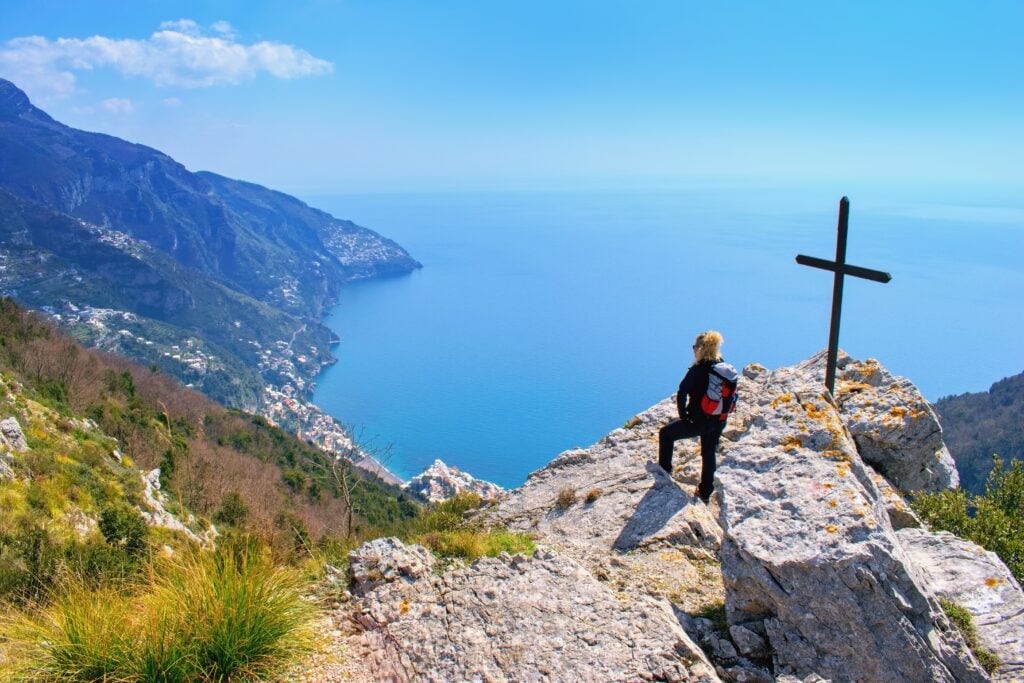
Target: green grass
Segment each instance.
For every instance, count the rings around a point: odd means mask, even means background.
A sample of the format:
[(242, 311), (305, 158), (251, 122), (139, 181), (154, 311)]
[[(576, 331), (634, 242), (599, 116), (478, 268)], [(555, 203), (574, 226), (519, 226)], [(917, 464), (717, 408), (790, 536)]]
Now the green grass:
[(728, 629), (727, 613), (724, 601), (717, 601), (719, 602), (708, 603), (692, 616), (710, 620), (714, 629), (720, 633), (727, 633)]
[(952, 624), (958, 629), (970, 649), (984, 670), (990, 675), (1000, 666), (1001, 662), (995, 654), (981, 646), (971, 613), (967, 609), (951, 600), (944, 598), (939, 598), (940, 605)]
[(27, 612), (15, 612), (0, 621), (0, 662), (9, 662), (0, 680), (107, 681), (218, 681), (255, 680), (277, 672), (306, 650), (312, 639), (310, 625), (315, 612), (300, 594), (305, 584), (298, 572), (275, 564), (265, 547), (247, 537), (225, 543), (215, 552), (193, 551), (151, 566), (147, 579), (118, 588), (96, 589), (81, 581), (67, 581), (46, 604)]
[(463, 493), (438, 504), (415, 518), (369, 535), (367, 539), (385, 535), (397, 536), (407, 543), (420, 543), (442, 558), (456, 558), (471, 561), (483, 556), (497, 556), (502, 552), (530, 554), (536, 549), (532, 537), (526, 534), (510, 532), (502, 527), (489, 526), (472, 519), (471, 513), (484, 507), (484, 502), (478, 494)]
[(480, 530), (468, 529), (455, 531), (429, 532), (419, 536), (416, 540), (436, 554), (442, 557), (460, 558), (471, 561), (483, 556), (494, 557), (505, 551), (511, 554), (532, 554), (536, 547), (531, 538), (523, 534), (512, 533), (502, 530)]

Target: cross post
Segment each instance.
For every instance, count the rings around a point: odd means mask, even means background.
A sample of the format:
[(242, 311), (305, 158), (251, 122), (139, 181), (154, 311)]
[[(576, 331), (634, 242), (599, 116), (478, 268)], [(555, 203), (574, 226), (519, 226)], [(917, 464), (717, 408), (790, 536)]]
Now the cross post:
[(892, 276), (888, 273), (850, 265), (845, 262), (848, 230), (849, 200), (845, 196), (840, 200), (835, 262), (803, 255), (796, 255), (797, 264), (833, 271), (834, 276), (832, 310), (826, 366), (826, 376), (825, 383), (830, 393), (834, 396), (834, 392), (843, 287), (845, 274), (887, 284)]

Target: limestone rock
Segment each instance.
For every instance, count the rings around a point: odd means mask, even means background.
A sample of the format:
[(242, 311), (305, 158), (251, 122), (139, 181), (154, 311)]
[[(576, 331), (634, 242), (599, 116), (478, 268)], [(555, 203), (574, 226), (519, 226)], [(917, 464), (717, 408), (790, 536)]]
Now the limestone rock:
[[(624, 552), (646, 547), (679, 546), (716, 550), (721, 540), (720, 528), (705, 506), (688, 491), (681, 488), (657, 464), (658, 428), (676, 417), (674, 399), (667, 399), (634, 418), (634, 427), (616, 429), (588, 449), (577, 449), (564, 452), (546, 466), (530, 475), (524, 485), (499, 501), (495, 516), (514, 530), (536, 533), (554, 542)], [(679, 470), (694, 486), (699, 475), (699, 460), (694, 443), (679, 442), (675, 461)]]
[[(437, 576), (428, 571), (395, 572), (392, 581), (382, 582), (357, 600), (357, 622), (362, 626), (379, 680), (410, 681), (614, 681), (637, 680), (680, 681), (717, 681), (714, 670), (698, 647), (689, 638), (665, 603), (642, 597), (625, 603), (572, 559), (552, 552), (537, 553), (531, 559), (520, 555), (480, 559), (471, 566)], [(358, 550), (357, 556), (377, 557), (392, 553), (419, 555), (419, 550), (401, 550), (396, 539), (387, 539), (387, 549)]]
[(729, 628), (730, 637), (735, 644), (742, 655), (748, 657), (763, 657), (767, 652), (767, 643), (762, 637), (753, 631), (741, 625), (734, 625)]
[[(923, 491), (932, 492), (958, 487), (959, 479), (955, 464), (942, 439), (941, 426), (933, 410), (914, 385), (906, 378), (894, 376), (872, 358), (860, 363), (843, 353), (837, 363), (836, 398), (843, 420), (853, 437), (862, 458), (878, 470), (897, 488), (903, 491)], [(806, 371), (809, 376), (824, 378), (825, 351), (796, 367), (798, 371)]]
[(218, 535), (216, 528), (211, 524), (201, 536), (192, 531), (177, 517), (168, 511), (164, 505), (160, 481), (160, 469), (158, 468), (142, 475), (144, 485), (143, 498), (146, 508), (140, 511), (147, 524), (151, 526), (157, 526), (181, 533), (204, 547), (212, 547), (215, 539)]
[(350, 563), (349, 567), (354, 592), (361, 595), (367, 593), (381, 585), (401, 579), (413, 581), (428, 575), (431, 571), (435, 562), (433, 555), (421, 545), (407, 546), (396, 537), (374, 539), (349, 554)]
[(949, 599), (967, 609), (972, 615), (981, 646), (999, 656), (1001, 664), (992, 678), (1002, 681), (1024, 681), (1024, 593), (1017, 581), (997, 556), (970, 542), (959, 538), (947, 532), (933, 533), (916, 529), (907, 529), (899, 532), (898, 536), (908, 555), (921, 569), (927, 584), (937, 595)]
[(12, 449), (20, 452), (24, 452), (30, 450), (17, 418), (12, 416), (0, 421), (0, 432), (8, 444)]
[(462, 492), (476, 493), (486, 500), (492, 500), (498, 497), (504, 490), (495, 484), (478, 479), (454, 466), (448, 466), (442, 460), (436, 459), (433, 464), (411, 480), (404, 488), (421, 495), (431, 502), (440, 502)]
[(7, 458), (4, 453), (0, 453), (0, 481), (11, 480), (15, 479), (16, 475)]
[(892, 528), (885, 498), (873, 479), (878, 475), (863, 463), (841, 413), (809, 363), (772, 372), (756, 369), (744, 373), (739, 389), (743, 407), (729, 440), (723, 440), (716, 480), (721, 502), (719, 518), (724, 531), (721, 555), (729, 623), (745, 625), (760, 624), (773, 651), (775, 673), (800, 676), (815, 674), (838, 681), (891, 680), (918, 681), (979, 681), (987, 679), (958, 634), (953, 632), (917, 569), (909, 561)]

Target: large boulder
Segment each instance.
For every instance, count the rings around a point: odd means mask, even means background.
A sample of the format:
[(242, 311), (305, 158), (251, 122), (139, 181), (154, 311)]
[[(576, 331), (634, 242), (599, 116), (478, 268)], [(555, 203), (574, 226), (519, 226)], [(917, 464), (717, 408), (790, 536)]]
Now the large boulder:
[(909, 557), (920, 569), (928, 587), (941, 597), (951, 600), (970, 612), (977, 631), (980, 645), (999, 657), (1000, 664), (993, 677), (995, 681), (1024, 681), (1024, 595), (1019, 584), (1001, 560), (993, 553), (947, 532), (934, 533), (917, 529), (906, 529), (898, 532), (898, 537)]
[(855, 439), (844, 423), (845, 412), (829, 396), (812, 362), (771, 372), (757, 365), (746, 368), (739, 388), (742, 404), (724, 439), (716, 481), (721, 503), (719, 519), (724, 531), (721, 555), (728, 621), (768, 639), (776, 675), (820, 675), (836, 681), (986, 681), (986, 677), (904, 551), (890, 521), (891, 500), (876, 483), (879, 475), (861, 460)]
[(361, 627), (378, 681), (456, 681), (718, 681), (718, 677), (700, 649), (691, 641), (666, 603), (643, 597), (624, 603), (618, 595), (569, 558), (551, 552), (480, 559), (471, 566), (437, 575), (428, 570), (427, 552), (421, 547), (404, 547), (395, 539), (387, 539), (385, 545), (366, 546), (352, 553), (351, 562), (374, 586), (356, 601), (356, 621)]

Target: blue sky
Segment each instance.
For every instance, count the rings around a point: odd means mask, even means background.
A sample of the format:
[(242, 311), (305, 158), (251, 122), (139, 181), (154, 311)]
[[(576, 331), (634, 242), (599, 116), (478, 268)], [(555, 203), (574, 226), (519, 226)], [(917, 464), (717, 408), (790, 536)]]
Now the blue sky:
[(1009, 198), (1024, 190), (1024, 2), (777, 2), (423, 1), (382, 0), (263, 2), (149, 2), (5, 0), (0, 6), (0, 76), (12, 79), (53, 116), (76, 127), (105, 132), (161, 148), (194, 170), (206, 169), (302, 194), (417, 190), (671, 187), (677, 184), (871, 184), (954, 188), (965, 197), (980, 188), (996, 188)]

